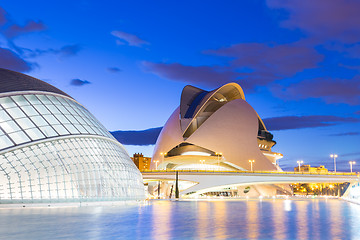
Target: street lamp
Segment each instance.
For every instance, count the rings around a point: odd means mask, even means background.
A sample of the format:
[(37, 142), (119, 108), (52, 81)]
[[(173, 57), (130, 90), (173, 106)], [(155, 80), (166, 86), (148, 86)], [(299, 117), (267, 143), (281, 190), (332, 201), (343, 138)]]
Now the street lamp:
[(334, 171), (336, 174), (336, 158), (339, 156), (336, 154), (331, 154), (330, 157), (334, 159)]
[(218, 171), (220, 168), (220, 156), (222, 156), (222, 154), (220, 151), (219, 153), (217, 152), (214, 154), (218, 156), (217, 157)]
[(354, 161), (349, 161), (351, 173), (352, 173), (353, 164), (357, 163)]
[(158, 170), (158, 166), (159, 160), (156, 160), (154, 161), (156, 165), (156, 170)]
[(204, 164), (205, 160), (199, 160), (201, 164)]
[(251, 171), (253, 171), (253, 162), (254, 164), (255, 160), (249, 160), (250, 165), (251, 167)]
[(304, 163), (303, 162), (302, 159), (301, 161), (297, 161), (298, 165), (298, 172), (300, 172), (300, 164)]

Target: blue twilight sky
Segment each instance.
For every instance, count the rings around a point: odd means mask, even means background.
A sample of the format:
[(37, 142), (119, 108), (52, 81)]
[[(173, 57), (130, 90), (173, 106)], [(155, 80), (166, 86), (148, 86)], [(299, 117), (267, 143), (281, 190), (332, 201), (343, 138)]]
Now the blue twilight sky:
[[(243, 87), (247, 100), (264, 120), (278, 144), (272, 149), (285, 154), (279, 165), (286, 169), (295, 166), (298, 159), (313, 165), (323, 164), (330, 169), (334, 169), (329, 154), (335, 153), (339, 155), (337, 168), (349, 170), (348, 160), (359, 161), (353, 169), (360, 170), (360, 16), (360, 0), (300, 0), (190, 1), (67, 1), (33, 1), (3, 1), (0, 5), (0, 67), (22, 72), (46, 81), (72, 96), (85, 106), (111, 131), (144, 130), (163, 126), (169, 116), (179, 104), (182, 89), (187, 83), (209, 91), (228, 82), (237, 82)], [(140, 145), (125, 145), (130, 154), (141, 152), (148, 156), (152, 155), (153, 147), (141, 139), (137, 142), (131, 134), (142, 136), (139, 132), (125, 132), (130, 138), (123, 143)]]

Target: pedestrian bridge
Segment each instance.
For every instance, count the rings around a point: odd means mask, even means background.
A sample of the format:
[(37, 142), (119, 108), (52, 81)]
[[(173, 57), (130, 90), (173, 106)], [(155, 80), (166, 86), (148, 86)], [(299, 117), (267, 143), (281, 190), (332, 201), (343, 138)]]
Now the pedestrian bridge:
[(220, 187), (228, 187), (246, 185), (262, 184), (311, 183), (337, 183), (350, 182), (352, 184), (360, 180), (360, 175), (355, 173), (347, 173), (339, 172), (335, 173), (331, 172), (327, 173), (317, 173), (295, 172), (281, 172), (259, 171), (215, 171), (193, 170), (151, 170), (142, 172), (144, 182), (159, 181), (174, 181), (176, 176), (176, 172), (178, 172), (178, 177), (179, 181), (186, 181), (196, 183), (195, 185), (181, 192), (181, 194), (185, 194), (195, 192), (198, 194), (204, 193)]

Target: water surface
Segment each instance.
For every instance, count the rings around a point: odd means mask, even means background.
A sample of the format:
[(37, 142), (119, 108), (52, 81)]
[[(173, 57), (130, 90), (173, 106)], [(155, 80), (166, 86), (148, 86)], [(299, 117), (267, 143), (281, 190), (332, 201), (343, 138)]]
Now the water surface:
[(273, 200), (201, 201), (151, 201), (146, 204), (139, 204), (115, 206), (93, 207), (30, 208), (0, 209), (0, 239), (138, 239), (360, 239), (360, 205), (350, 203), (335, 199), (306, 199), (302, 200)]

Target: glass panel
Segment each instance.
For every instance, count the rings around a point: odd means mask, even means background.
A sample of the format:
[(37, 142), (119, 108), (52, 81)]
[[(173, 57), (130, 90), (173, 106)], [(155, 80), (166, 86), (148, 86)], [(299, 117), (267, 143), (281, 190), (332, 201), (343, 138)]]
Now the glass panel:
[(8, 121), (6, 122), (0, 123), (1, 128), (6, 132), (8, 133), (13, 132), (21, 130), (20, 129), (16, 123), (12, 121)]
[(52, 126), (59, 134), (60, 135), (66, 135), (70, 133), (61, 125), (52, 125)]
[(50, 114), (50, 112), (44, 107), (46, 106), (40, 105), (34, 105), (34, 106), (40, 114)]
[(57, 107), (62, 113), (63, 114), (70, 114), (66, 109), (65, 107), (61, 105), (57, 105)]
[(43, 115), (43, 116), (47, 121), (48, 123), (49, 121), (50, 125), (55, 124), (59, 124), (58, 120), (52, 115)]
[(49, 105), (51, 104), (47, 105), (47, 107), (52, 114), (60, 114), (60, 111), (54, 106), (56, 105)]
[(8, 137), (3, 135), (3, 136), (0, 137), (0, 149), (2, 149), (12, 146), (13, 144)]
[(25, 143), (26, 142), (30, 141), (30, 139), (21, 131), (17, 131), (19, 132), (11, 133), (10, 132), (9, 137), (17, 144)]
[(33, 122), (38, 126), (44, 126), (49, 124), (40, 116), (32, 116), (34, 117), (30, 117)]
[(21, 107), (25, 113), (29, 116), (34, 116), (40, 114), (31, 106), (23, 106)]
[(0, 98), (0, 104), (5, 108), (17, 107), (16, 106), (16, 105), (12, 100), (12, 99), (8, 97), (3, 97), (5, 98)]
[(10, 117), (4, 110), (0, 110), (0, 122), (2, 122), (7, 121), (11, 119)]
[(22, 129), (26, 129), (35, 127), (35, 125), (27, 118), (20, 118), (22, 119), (17, 119), (16, 121), (20, 126)]
[(83, 120), (84, 119), (79, 116), (75, 116), (76, 120), (81, 124), (85, 124), (87, 123)]
[(11, 108), (7, 109), (7, 111), (12, 117), (16, 119), (17, 118), (21, 118), (25, 117), (25, 114), (17, 107), (15, 108)]
[(60, 122), (64, 124), (65, 123), (70, 123), (68, 119), (63, 115), (55, 115), (55, 116)]
[(52, 104), (51, 101), (46, 97), (48, 96), (42, 95), (36, 95), (40, 100), (43, 104), (47, 106), (48, 104)]
[(39, 129), (35, 128), (33, 128), (31, 129), (25, 130), (25, 132), (29, 135), (32, 140), (35, 140), (45, 138), (45, 136), (41, 133)]
[(64, 98), (56, 97), (60, 103), (64, 105), (64, 106), (68, 106), (68, 104)]
[(40, 104), (41, 104), (41, 103), (35, 95), (25, 95), (24, 97), (33, 105), (38, 104), (36, 105)]
[(74, 124), (74, 123), (78, 123), (75, 118), (71, 115), (66, 115), (66, 116), (69, 120), (70, 122)]
[(75, 134), (79, 133), (79, 132), (73, 125), (69, 124), (64, 124), (64, 125), (70, 133)]
[(18, 96), (13, 96), (11, 97), (13, 100), (14, 101), (19, 105), (21, 106), (30, 105), (28, 101), (22, 96), (20, 95), (16, 95)]
[(54, 130), (52, 127), (48, 126), (42, 126), (44, 127), (40, 127), (40, 129), (45, 135), (47, 137), (57, 136), (58, 135)]

